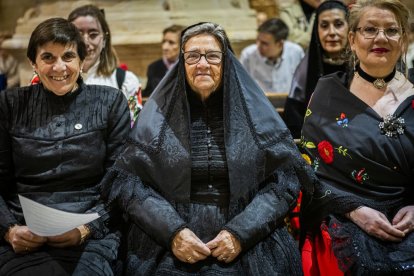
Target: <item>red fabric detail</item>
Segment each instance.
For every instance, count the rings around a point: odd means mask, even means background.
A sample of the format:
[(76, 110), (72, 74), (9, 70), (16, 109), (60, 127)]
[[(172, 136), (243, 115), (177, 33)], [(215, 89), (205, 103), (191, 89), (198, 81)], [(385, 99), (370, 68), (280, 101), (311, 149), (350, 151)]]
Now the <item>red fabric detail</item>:
[(324, 162), (327, 164), (331, 164), (333, 161), (334, 160), (333, 147), (330, 142), (329, 142), (325, 140), (323, 141), (321, 141), (318, 145), (318, 150), (319, 154)]
[(138, 104), (139, 103), (142, 107), (142, 92), (141, 94), (142, 91), (140, 86), (137, 93)]
[(337, 260), (332, 250), (330, 234), (326, 230), (322, 230), (315, 236), (313, 242), (310, 237), (307, 237), (304, 243), (302, 250), (302, 265), (305, 276), (342, 276), (345, 274), (339, 269)]
[(30, 82), (30, 86), (31, 85), (39, 84), (40, 83), (40, 79), (37, 74), (33, 76)]
[(300, 228), (299, 217), (298, 215), (300, 211), (300, 209), (302, 198), (302, 193), (301, 191), (297, 200), (297, 204), (295, 208), (292, 211), (293, 215), (290, 221), (292, 229), (299, 232)]
[(123, 63), (121, 63), (120, 65), (119, 63), (119, 68), (120, 68), (126, 71), (128, 70), (128, 68), (127, 64)]

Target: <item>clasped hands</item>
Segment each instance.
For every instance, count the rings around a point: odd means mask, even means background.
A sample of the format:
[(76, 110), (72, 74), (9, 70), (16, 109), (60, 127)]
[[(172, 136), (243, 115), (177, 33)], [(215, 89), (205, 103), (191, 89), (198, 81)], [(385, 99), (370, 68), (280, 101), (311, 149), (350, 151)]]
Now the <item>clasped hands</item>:
[(374, 236), (382, 240), (387, 241), (400, 242), (406, 235), (414, 230), (414, 206), (407, 206), (399, 210), (392, 220), (391, 223), (383, 213), (369, 207), (364, 206), (347, 213), (347, 217), (362, 229), (370, 235)]
[(223, 262), (228, 263), (232, 262), (241, 252), (241, 247), (240, 243), (230, 232), (223, 230), (212, 240), (205, 244), (188, 228), (185, 228), (177, 233), (172, 242), (172, 252), (180, 261), (190, 263), (195, 263), (206, 258), (211, 255), (212, 256)]
[(60, 248), (72, 246), (79, 245), (80, 241), (80, 231), (76, 228), (69, 231), (60, 235), (51, 237), (45, 237), (39, 236), (31, 232), (27, 226), (22, 226), (16, 225), (8, 229), (4, 237), (7, 242), (11, 245), (15, 253), (27, 253), (35, 251), (45, 244), (54, 247), (60, 247)]

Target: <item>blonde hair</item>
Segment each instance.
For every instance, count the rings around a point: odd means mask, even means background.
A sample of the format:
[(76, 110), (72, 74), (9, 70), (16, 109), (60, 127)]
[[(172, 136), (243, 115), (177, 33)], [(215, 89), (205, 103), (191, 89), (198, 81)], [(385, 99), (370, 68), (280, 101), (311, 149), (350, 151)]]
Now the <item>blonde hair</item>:
[(117, 67), (119, 62), (116, 52), (112, 45), (110, 28), (105, 18), (104, 11), (93, 5), (85, 5), (75, 9), (69, 14), (68, 19), (71, 22), (75, 21), (79, 17), (86, 16), (90, 16), (96, 19), (99, 23), (102, 29), (104, 37), (105, 43), (106, 43), (100, 54), (100, 58), (98, 67), (97, 71), (98, 75), (110, 76)]
[(399, 0), (359, 0), (354, 4), (352, 5), (348, 21), (350, 31), (356, 32), (361, 18), (366, 9), (373, 7), (387, 10), (391, 11), (395, 16), (400, 28), (402, 29), (402, 33), (401, 37), (404, 50), (403, 54), (405, 55), (407, 50), (408, 43), (408, 33), (410, 32), (409, 23), (410, 12), (408, 8)]

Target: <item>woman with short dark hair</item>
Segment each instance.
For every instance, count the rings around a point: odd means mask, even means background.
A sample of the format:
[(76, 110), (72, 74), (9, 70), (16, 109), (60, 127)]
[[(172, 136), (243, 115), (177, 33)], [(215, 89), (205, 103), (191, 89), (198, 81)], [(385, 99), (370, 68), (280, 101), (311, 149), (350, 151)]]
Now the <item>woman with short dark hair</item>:
[[(39, 78), (41, 83), (30, 86), (0, 91), (0, 275), (113, 275), (120, 238), (110, 223), (108, 212), (100, 198), (100, 189), (99, 182), (106, 171), (113, 163), (123, 144), (129, 129), (129, 121), (127, 101), (119, 90), (105, 86), (85, 85), (80, 74), (87, 52), (83, 40), (75, 26), (64, 18), (53, 18), (40, 23), (32, 33), (27, 50), (27, 56)], [(46, 237), (37, 235), (27, 227), (18, 195), (24, 196), (44, 205), (67, 212), (78, 213), (97, 212), (102, 216), (96, 220), (59, 235)]]

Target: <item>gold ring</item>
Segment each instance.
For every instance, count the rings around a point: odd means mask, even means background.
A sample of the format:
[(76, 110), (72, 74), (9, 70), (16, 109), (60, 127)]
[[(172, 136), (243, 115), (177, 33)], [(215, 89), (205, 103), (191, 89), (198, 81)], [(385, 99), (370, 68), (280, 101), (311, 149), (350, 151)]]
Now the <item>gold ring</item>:
[(190, 256), (185, 260), (189, 261), (193, 258)]

